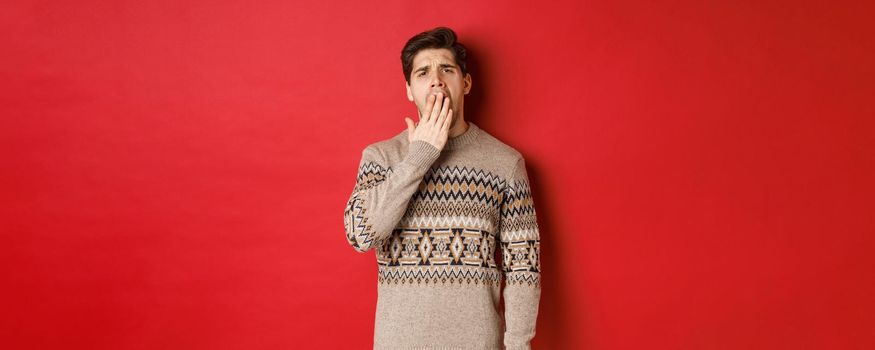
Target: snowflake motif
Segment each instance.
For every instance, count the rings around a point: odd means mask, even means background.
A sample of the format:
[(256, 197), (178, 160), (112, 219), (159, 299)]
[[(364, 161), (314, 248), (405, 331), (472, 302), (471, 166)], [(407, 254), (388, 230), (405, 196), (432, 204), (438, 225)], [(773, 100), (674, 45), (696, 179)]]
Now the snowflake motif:
[(418, 240), (414, 238), (407, 238), (403, 255), (405, 257), (417, 257), (416, 253), (418, 250)]
[(396, 237), (393, 238), (391, 246), (391, 256), (393, 260), (397, 260), (397, 259), (401, 253), (402, 248), (402, 244), (400, 238), (396, 236)]

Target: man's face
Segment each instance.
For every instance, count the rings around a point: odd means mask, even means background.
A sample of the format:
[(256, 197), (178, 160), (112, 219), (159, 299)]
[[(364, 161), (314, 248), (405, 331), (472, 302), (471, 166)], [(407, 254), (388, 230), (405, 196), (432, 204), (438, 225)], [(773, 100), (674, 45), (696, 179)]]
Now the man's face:
[(445, 97), (450, 97), (449, 106), (453, 111), (453, 124), (455, 124), (457, 117), (461, 117), (464, 99), (464, 95), (468, 94), (471, 88), (471, 78), (469, 73), (462, 76), (461, 68), (456, 65), (452, 51), (448, 49), (423, 49), (416, 54), (413, 60), (410, 82), (406, 86), (408, 99), (415, 103), (420, 114), (420, 118), (431, 111), (426, 111), (428, 97), (439, 92), (443, 93)]

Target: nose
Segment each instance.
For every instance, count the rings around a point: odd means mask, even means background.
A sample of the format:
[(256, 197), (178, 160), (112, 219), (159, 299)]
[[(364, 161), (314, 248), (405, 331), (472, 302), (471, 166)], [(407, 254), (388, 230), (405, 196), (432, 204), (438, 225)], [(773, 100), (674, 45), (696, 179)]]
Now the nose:
[(433, 89), (438, 88), (444, 88), (446, 87), (444, 83), (440, 78), (440, 74), (432, 74), (430, 83), (430, 87)]

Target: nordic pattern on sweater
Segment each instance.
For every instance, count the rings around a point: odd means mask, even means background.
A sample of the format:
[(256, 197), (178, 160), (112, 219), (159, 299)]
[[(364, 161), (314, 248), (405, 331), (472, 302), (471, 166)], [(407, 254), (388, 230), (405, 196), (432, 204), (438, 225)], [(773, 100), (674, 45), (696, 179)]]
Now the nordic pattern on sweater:
[[(378, 282), (381, 287), (402, 286), (481, 285), (496, 289), (505, 281), (505, 326), (504, 343), (510, 348), (528, 348), (528, 343), (534, 335), (534, 324), (540, 292), (540, 240), (536, 216), (524, 160), (519, 153), (507, 147), (503, 148), (511, 157), (501, 157), (489, 167), (479, 167), (472, 147), (500, 143), (471, 122), (472, 132), (467, 132), (450, 147), (442, 152), (421, 140), (407, 144), (399, 135), (392, 139), (396, 142), (370, 145), (364, 151), (358, 168), (355, 186), (346, 206), (344, 215), (347, 241), (358, 252), (375, 249), (378, 269)], [(392, 150), (380, 149), (377, 145), (404, 145), (393, 163), (384, 155)], [(446, 154), (460, 155), (456, 162), (443, 162), (437, 159)], [(398, 340), (397, 344), (424, 346)], [(496, 252), (500, 253), (501, 263), (496, 263)], [(374, 345), (381, 340), (377, 333)], [(490, 152), (490, 147), (480, 147)]]

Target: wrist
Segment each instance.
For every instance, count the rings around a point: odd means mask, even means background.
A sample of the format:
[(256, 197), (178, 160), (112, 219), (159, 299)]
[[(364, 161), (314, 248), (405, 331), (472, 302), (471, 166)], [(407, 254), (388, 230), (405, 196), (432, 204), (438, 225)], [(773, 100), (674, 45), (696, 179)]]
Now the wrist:
[(409, 145), (407, 154), (404, 161), (417, 166), (429, 166), (440, 156), (440, 149), (426, 141), (422, 140), (413, 140)]

